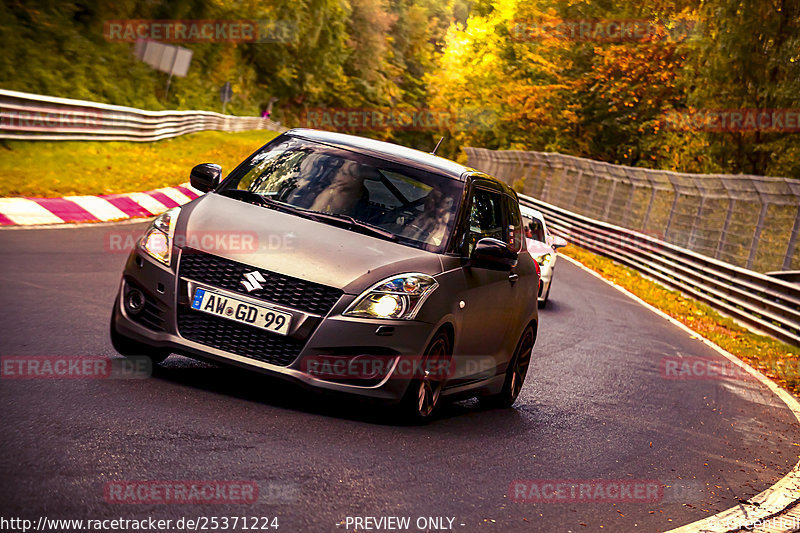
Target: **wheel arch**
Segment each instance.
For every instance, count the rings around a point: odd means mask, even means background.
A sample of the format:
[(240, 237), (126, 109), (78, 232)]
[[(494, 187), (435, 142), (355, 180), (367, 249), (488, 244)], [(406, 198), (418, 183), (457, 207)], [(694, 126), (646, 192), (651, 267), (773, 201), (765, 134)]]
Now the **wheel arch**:
[(526, 327), (532, 327), (533, 329), (533, 336), (534, 346), (538, 336), (538, 318), (535, 318), (530, 321)]
[(455, 327), (450, 321), (446, 321), (441, 324), (436, 329), (434, 333), (430, 338), (428, 342), (428, 346), (440, 333), (444, 332), (448, 337), (451, 355), (454, 350), (455, 346)]

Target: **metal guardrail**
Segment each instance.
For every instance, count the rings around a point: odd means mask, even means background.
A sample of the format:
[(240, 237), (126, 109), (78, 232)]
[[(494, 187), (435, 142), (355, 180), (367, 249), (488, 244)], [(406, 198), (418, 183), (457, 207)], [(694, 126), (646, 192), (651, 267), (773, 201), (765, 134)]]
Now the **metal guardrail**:
[(213, 130), (231, 132), (262, 129), (274, 131), (286, 131), (279, 123), (258, 117), (239, 117), (207, 111), (149, 111), (128, 107), (26, 93), (0, 89), (0, 139), (30, 140), (128, 141), (150, 142), (200, 131)]
[(800, 269), (800, 179), (743, 175), (693, 174), (618, 165), (555, 153), (488, 149), (466, 147), (469, 165), (502, 179), (523, 193), (592, 218), (651, 235), (676, 245), (747, 269), (760, 271)]
[(541, 211), (547, 219), (551, 231), (582, 247), (605, 256), (634, 269), (666, 285), (684, 292), (737, 319), (786, 342), (800, 346), (800, 284), (794, 284), (717, 260), (644, 234), (590, 218), (521, 194), (520, 202)]

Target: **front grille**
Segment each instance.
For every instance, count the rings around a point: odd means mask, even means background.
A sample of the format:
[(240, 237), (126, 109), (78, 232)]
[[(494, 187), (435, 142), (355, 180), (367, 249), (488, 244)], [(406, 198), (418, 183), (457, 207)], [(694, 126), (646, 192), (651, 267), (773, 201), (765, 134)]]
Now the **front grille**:
[(177, 314), (178, 328), (180, 334), (186, 339), (224, 351), (232, 353), (270, 364), (281, 366), (286, 366), (296, 359), (306, 342), (292, 338), (275, 334), (229, 320), (220, 318), (185, 307), (179, 306)]
[[(181, 255), (180, 276), (216, 287), (251, 296), (314, 314), (326, 315), (343, 294), (341, 290), (331, 287), (265, 270), (194, 250), (185, 249)], [(242, 285), (244, 274), (258, 270), (266, 280), (262, 288), (248, 293)]]

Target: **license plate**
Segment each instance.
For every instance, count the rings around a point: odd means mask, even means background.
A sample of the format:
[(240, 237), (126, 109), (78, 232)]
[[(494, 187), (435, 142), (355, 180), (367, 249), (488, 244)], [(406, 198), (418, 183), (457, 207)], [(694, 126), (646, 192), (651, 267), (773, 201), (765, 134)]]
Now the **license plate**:
[(194, 294), (191, 307), (197, 310), (231, 320), (260, 328), (278, 334), (287, 335), (291, 324), (292, 315), (267, 307), (252, 304), (208, 290), (197, 288)]

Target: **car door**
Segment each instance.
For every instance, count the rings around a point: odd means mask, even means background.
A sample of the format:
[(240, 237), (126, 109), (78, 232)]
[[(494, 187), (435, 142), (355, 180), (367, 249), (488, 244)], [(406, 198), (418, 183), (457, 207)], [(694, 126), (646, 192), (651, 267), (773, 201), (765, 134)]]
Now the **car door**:
[[(488, 366), (504, 368), (510, 356), (507, 334), (512, 328), (510, 322), (515, 312), (517, 296), (513, 272), (493, 270), (474, 266), (467, 262), (460, 269), (463, 291), (457, 296), (464, 305), (461, 312), (461, 331), (456, 342), (455, 353), (465, 355), (457, 366), (459, 377), (467, 377), (463, 373), (474, 374), (470, 369), (486, 371)], [(468, 209), (464, 224), (460, 231), (462, 257), (470, 257), (479, 239), (490, 237), (506, 242), (515, 241), (522, 245), (518, 226), (509, 231), (506, 196), (490, 184), (475, 181), (471, 189)]]

